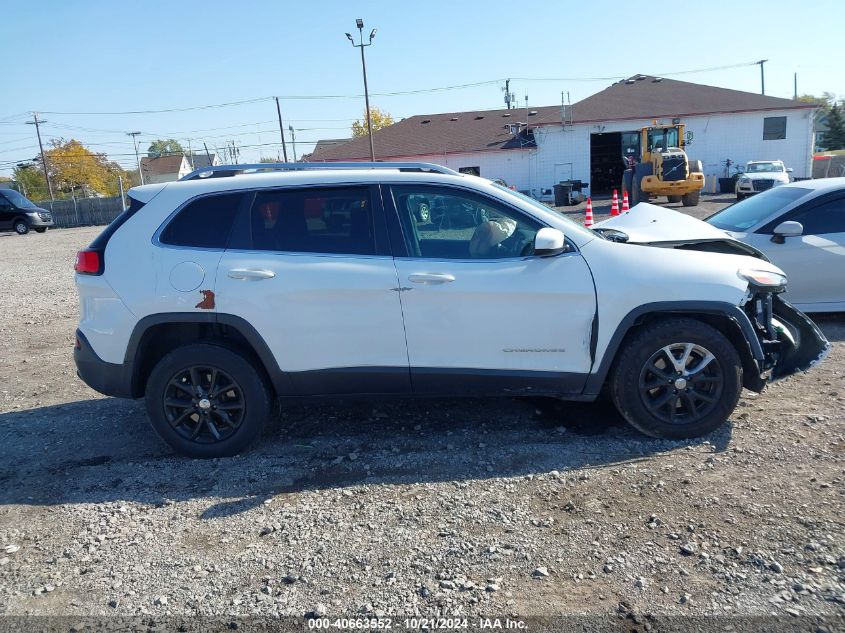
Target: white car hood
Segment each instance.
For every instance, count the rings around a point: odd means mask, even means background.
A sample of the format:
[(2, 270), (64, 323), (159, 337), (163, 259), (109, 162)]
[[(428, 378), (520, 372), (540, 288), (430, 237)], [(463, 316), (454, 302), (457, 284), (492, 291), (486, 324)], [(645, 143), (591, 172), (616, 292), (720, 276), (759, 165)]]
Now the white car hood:
[(685, 214), (648, 203), (639, 203), (623, 214), (595, 224), (593, 229), (613, 229), (624, 232), (632, 243), (655, 243), (717, 240), (734, 239), (730, 233)]

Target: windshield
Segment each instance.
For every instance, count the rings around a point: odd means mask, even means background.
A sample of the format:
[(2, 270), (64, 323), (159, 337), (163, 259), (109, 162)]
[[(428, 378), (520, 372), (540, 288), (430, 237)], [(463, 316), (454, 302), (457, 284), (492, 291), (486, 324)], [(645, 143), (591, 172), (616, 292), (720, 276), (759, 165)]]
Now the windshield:
[[(514, 196), (527, 203), (533, 207), (546, 213), (551, 213), (557, 218), (578, 229), (583, 230), (588, 228), (573, 221), (562, 214), (558, 213), (552, 208), (518, 191), (505, 187), (493, 182), (493, 186), (508, 193), (509, 195)], [(595, 236), (601, 234), (594, 232)]]
[(651, 151), (664, 151), (671, 147), (678, 147), (678, 128), (661, 128), (663, 129), (649, 130), (647, 134), (647, 144)]
[(784, 171), (783, 165), (778, 163), (751, 163), (747, 165), (747, 173), (776, 172), (780, 172)]
[(783, 186), (768, 190), (736, 203), (709, 217), (706, 221), (713, 226), (725, 230), (739, 232), (744, 232), (782, 210), (791, 203), (809, 194), (813, 190), (797, 187)]
[(31, 208), (36, 208), (36, 205), (15, 190), (8, 189), (4, 189), (2, 193), (14, 206), (20, 209)]

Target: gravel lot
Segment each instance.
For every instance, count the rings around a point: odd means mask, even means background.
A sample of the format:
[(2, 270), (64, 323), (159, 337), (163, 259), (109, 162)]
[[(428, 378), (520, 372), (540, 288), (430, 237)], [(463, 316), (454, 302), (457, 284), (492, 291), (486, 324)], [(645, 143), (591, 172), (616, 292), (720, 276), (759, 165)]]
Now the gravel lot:
[[(20, 237), (0, 233), (0, 615), (295, 615), (503, 615), (614, 614), (633, 624), (668, 615), (773, 616), (814, 627), (818, 616), (842, 618), (845, 604), (845, 314), (817, 319), (834, 346), (828, 361), (813, 372), (778, 383), (759, 396), (746, 392), (729, 424), (707, 438), (689, 442), (658, 442), (631, 431), (607, 405), (471, 400), (435, 400), (289, 406), (255, 451), (241, 457), (200, 462), (173, 457), (148, 426), (142, 403), (104, 398), (76, 379), (71, 354), (78, 309), (72, 278), (73, 255), (101, 230), (87, 227)], [(729, 200), (709, 199), (692, 213), (705, 216)]]

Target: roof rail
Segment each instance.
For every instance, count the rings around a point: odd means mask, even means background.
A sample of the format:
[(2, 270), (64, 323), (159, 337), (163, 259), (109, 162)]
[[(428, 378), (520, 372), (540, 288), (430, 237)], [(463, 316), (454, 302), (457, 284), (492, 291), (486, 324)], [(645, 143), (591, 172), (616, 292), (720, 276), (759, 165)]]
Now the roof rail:
[(436, 164), (419, 162), (297, 162), (295, 163), (259, 163), (228, 165), (207, 166), (196, 169), (181, 178), (180, 181), (184, 181), (205, 178), (234, 176), (247, 171), (290, 171), (356, 169), (388, 169), (404, 171), (411, 171), (430, 172), (451, 175), (461, 175), (453, 170)]

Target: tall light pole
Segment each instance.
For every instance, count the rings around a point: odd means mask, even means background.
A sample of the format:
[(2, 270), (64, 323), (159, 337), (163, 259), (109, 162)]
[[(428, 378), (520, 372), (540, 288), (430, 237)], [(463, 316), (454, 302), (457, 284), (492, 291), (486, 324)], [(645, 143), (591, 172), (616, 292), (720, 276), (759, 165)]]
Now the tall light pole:
[(126, 133), (126, 134), (132, 137), (136, 156), (136, 162), (139, 174), (140, 181), (141, 185), (145, 185), (144, 177), (143, 173), (141, 169), (140, 161), (137, 143), (137, 137), (143, 132), (138, 131)]
[(288, 125), (290, 126), (288, 128), (290, 133), (292, 145), (293, 157), (294, 162), (297, 162), (297, 158), (295, 144), (295, 131), (292, 125)]
[(362, 19), (358, 18), (356, 21), (356, 26), (359, 31), (359, 44), (356, 44), (351, 34), (346, 32), (346, 36), (354, 47), (360, 48), (364, 83), (366, 115), (370, 149), (371, 160), (375, 163), (375, 158), (372, 133), (371, 115), (370, 110), (368, 94), (368, 88), (364, 48), (371, 45), (376, 34), (377, 30), (373, 29), (369, 35), (368, 43), (364, 43), (363, 36), (363, 32), (364, 24)]
[(40, 132), (40, 124), (46, 122), (46, 121), (38, 119), (38, 113), (33, 113), (34, 122), (27, 122), (27, 124), (33, 124), (36, 130), (41, 157), (42, 165), (51, 201), (55, 200), (46, 161), (46, 157), (44, 153)]

